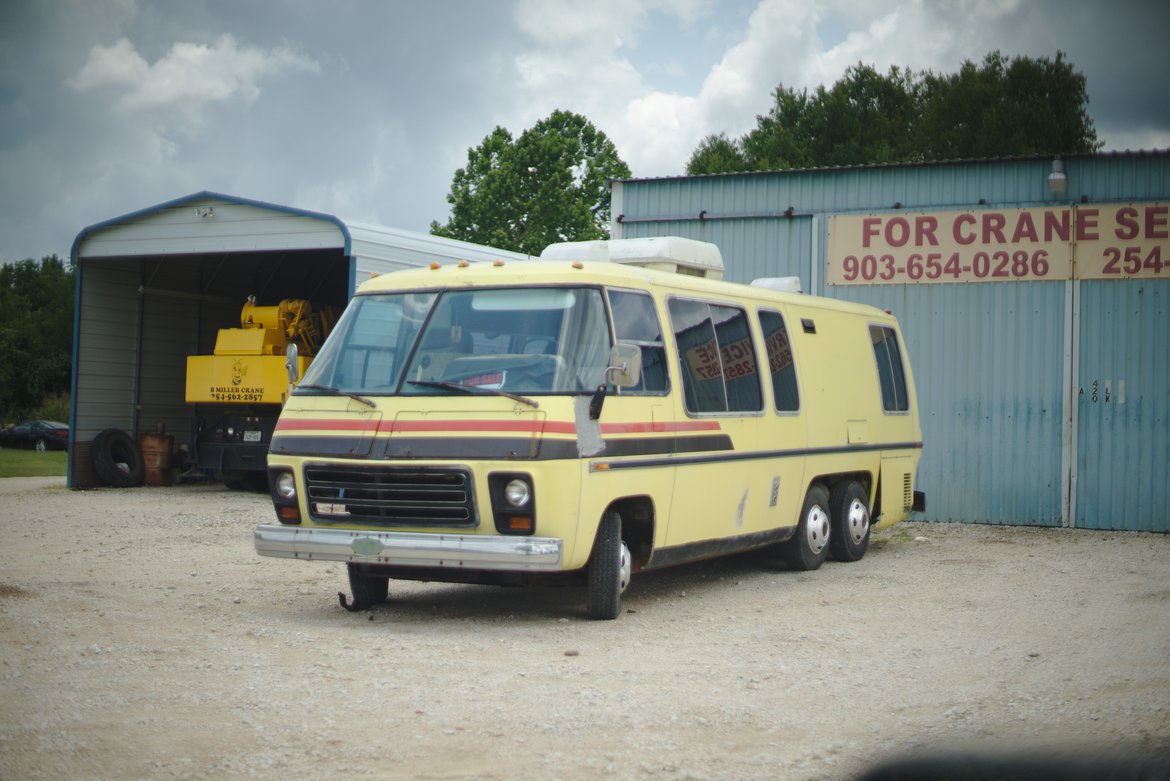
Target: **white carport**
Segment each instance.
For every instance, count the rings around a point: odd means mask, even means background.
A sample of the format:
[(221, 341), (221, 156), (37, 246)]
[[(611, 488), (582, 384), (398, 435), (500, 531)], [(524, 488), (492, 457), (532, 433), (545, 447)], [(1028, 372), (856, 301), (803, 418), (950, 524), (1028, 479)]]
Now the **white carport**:
[(179, 448), (188, 444), (196, 411), (184, 401), (186, 356), (212, 352), (218, 329), (238, 325), (241, 305), (252, 294), (260, 305), (273, 305), (286, 298), (306, 298), (318, 305), (344, 306), (358, 284), (373, 275), (435, 262), (527, 259), (524, 255), (429, 235), (347, 221), (336, 216), (205, 191), (146, 208), (83, 228), (74, 241), (70, 258), (77, 271), (68, 480), (71, 489), (102, 485), (91, 464), (93, 438), (101, 431), (116, 427), (134, 437), (163, 425)]

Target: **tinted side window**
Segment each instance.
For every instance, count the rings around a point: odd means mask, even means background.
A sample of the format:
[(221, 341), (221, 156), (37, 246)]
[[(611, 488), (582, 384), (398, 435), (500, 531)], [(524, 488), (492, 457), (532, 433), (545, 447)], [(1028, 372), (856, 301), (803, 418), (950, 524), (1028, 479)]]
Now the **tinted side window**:
[(892, 328), (874, 325), (869, 327), (875, 355), (884, 410), (888, 412), (907, 411), (909, 407), (903, 364), (895, 333)]
[(676, 340), (685, 401), (688, 411), (699, 413), (735, 411), (760, 411), (762, 407), (759, 373), (746, 313), (738, 308), (674, 299), (668, 303), (671, 321)]
[(794, 362), (790, 343), (783, 318), (777, 311), (760, 311), (759, 319), (769, 366), (774, 396), (775, 410), (780, 411), (797, 411), (799, 407), (799, 399)]
[(708, 306), (702, 303), (680, 300), (670, 300), (668, 306), (673, 330), (675, 335), (686, 408), (692, 412), (726, 412), (726, 394), (724, 389), (715, 333)]
[(650, 295), (638, 292), (610, 290), (608, 292), (617, 340), (638, 345), (642, 353), (642, 371), (640, 383), (636, 387), (624, 389), (625, 393), (634, 392), (661, 393), (666, 391), (668, 385), (664, 343), (661, 326)]
[(715, 324), (729, 411), (762, 411), (763, 405), (759, 373), (753, 341), (746, 312), (734, 307), (711, 305), (712, 316)]

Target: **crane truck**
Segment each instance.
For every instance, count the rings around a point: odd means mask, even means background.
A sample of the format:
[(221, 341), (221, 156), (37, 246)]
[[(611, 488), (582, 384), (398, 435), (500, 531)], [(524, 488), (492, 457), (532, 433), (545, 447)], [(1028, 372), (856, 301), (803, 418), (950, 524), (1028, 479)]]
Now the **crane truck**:
[(273, 306), (258, 306), (255, 296), (249, 296), (241, 309), (239, 327), (219, 328), (213, 354), (187, 356), (186, 379), (186, 403), (196, 405), (197, 414), (193, 417), (190, 458), (194, 466), (211, 473), (231, 489), (267, 489), (266, 458), (274, 426), (291, 387), (290, 368), (286, 366), (286, 350), (290, 344), (296, 344), (296, 379), (301, 377), (335, 323), (338, 313), (334, 307), (314, 308), (310, 300), (286, 299)]

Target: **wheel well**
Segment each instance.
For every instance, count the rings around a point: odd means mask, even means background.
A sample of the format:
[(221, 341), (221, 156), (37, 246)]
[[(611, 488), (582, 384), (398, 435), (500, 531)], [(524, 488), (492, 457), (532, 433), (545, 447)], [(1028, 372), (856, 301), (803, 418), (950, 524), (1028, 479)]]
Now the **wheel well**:
[(648, 561), (653, 549), (655, 514), (653, 500), (647, 495), (620, 498), (611, 503), (607, 510), (618, 512), (622, 520), (622, 539), (630, 550), (635, 570), (639, 569)]
[[(860, 484), (867, 494), (873, 494), (872, 489), (874, 482), (874, 477), (871, 473), (863, 471), (828, 474), (818, 476), (809, 481), (809, 485), (820, 483), (831, 493), (841, 484), (848, 481), (854, 481)], [(878, 501), (880, 494), (874, 496), (874, 505)]]

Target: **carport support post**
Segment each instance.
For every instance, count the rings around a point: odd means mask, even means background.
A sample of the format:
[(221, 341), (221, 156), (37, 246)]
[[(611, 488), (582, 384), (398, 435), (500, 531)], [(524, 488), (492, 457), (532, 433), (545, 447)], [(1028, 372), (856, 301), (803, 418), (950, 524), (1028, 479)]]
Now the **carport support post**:
[(1078, 450), (1078, 435), (1080, 332), (1080, 280), (1068, 280), (1065, 284), (1064, 376), (1066, 385), (1064, 396), (1065, 408), (1062, 415), (1062, 476), (1062, 527), (1075, 527), (1078, 472), (1077, 456)]
[(141, 405), (141, 387), (142, 357), (145, 285), (145, 280), (143, 275), (144, 267), (144, 261), (139, 261), (139, 283), (136, 301), (136, 328), (134, 364), (134, 382), (132, 394), (132, 402), (130, 434), (134, 441), (138, 440), (139, 416)]

